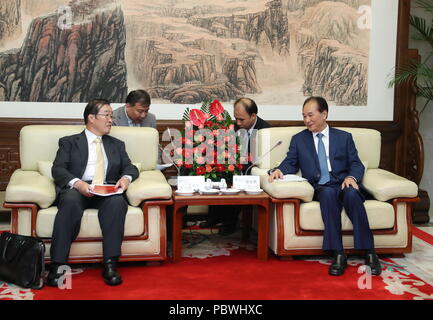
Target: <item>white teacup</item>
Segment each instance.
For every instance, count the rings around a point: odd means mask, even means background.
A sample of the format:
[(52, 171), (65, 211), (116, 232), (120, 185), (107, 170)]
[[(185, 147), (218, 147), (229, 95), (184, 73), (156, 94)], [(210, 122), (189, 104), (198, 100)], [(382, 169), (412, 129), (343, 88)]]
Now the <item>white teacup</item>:
[(208, 178), (208, 180), (207, 178), (205, 184), (204, 188), (205, 190), (209, 190), (212, 189), (212, 180)]

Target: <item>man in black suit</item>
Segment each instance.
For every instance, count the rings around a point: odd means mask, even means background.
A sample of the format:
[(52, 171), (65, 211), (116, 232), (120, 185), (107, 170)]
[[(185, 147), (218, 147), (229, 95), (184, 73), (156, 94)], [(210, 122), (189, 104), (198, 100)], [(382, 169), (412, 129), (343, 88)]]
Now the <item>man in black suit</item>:
[(241, 141), (243, 147), (247, 147), (246, 152), (242, 152), (242, 154), (248, 156), (248, 163), (244, 165), (243, 170), (243, 174), (248, 174), (252, 162), (255, 158), (256, 151), (255, 148), (255, 141), (258, 130), (271, 127), (266, 121), (257, 116), (258, 112), (258, 108), (256, 104), (252, 99), (248, 98), (239, 98), (234, 104), (235, 129), (238, 134), (243, 141)]
[[(271, 126), (265, 121), (257, 116), (258, 112), (258, 108), (255, 102), (249, 98), (243, 97), (235, 101), (234, 106), (235, 128), (236, 132), (239, 134), (244, 151), (241, 153), (248, 158), (248, 163), (244, 164), (243, 169), (243, 174), (248, 174), (251, 168), (250, 168), (255, 157), (255, 142), (257, 131), (264, 128), (268, 128)], [(202, 223), (199, 227), (212, 227), (221, 221), (222, 225), (219, 230), (220, 235), (225, 236), (229, 235), (236, 231), (238, 217), (241, 207), (242, 206), (210, 206), (207, 221)]]
[(83, 211), (88, 208), (97, 208), (99, 221), (103, 236), (103, 278), (108, 285), (119, 285), (122, 281), (116, 266), (117, 260), (121, 253), (121, 245), (124, 233), (124, 226), (128, 205), (124, 193), (105, 197), (97, 196), (92, 193), (94, 184), (114, 184), (126, 191), (130, 183), (139, 176), (138, 169), (131, 162), (126, 152), (124, 142), (108, 135), (112, 125), (112, 109), (108, 100), (98, 99), (88, 103), (84, 111), (85, 130), (79, 134), (64, 137), (59, 140), (59, 147), (52, 168), (52, 173), (56, 186), (58, 211), (54, 223), (51, 250), (52, 265), (46, 283), (51, 286), (57, 286), (59, 278), (63, 275), (58, 269), (67, 262), (71, 245), (78, 235), (80, 228)]
[(292, 137), (288, 153), (286, 157), (278, 167), (271, 170), (269, 179), (271, 183), (274, 179), (283, 178), (283, 174), (296, 174), (300, 169), (303, 175), (315, 189), (314, 200), (319, 201), (324, 226), (323, 245), (324, 250), (333, 252), (334, 259), (329, 269), (329, 274), (336, 276), (342, 275), (347, 265), (347, 261), (342, 242), (341, 217), (342, 207), (346, 210), (347, 214), (353, 225), (354, 241), (354, 249), (366, 250), (366, 263), (370, 268), (372, 275), (381, 275), (381, 265), (375, 252), (373, 235), (370, 229), (367, 214), (363, 202), (368, 194), (361, 184), (365, 168), (360, 160), (351, 134), (328, 126), (326, 121), (328, 116), (328, 105), (325, 99), (321, 97), (310, 97), (304, 102), (303, 109), (304, 122), (307, 128)]

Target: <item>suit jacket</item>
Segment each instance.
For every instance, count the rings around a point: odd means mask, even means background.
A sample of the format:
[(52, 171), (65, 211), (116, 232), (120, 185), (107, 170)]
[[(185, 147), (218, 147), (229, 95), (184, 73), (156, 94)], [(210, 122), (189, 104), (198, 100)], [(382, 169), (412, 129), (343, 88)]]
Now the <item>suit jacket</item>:
[[(331, 183), (342, 183), (347, 176), (353, 176), (360, 183), (364, 174), (364, 166), (360, 160), (351, 134), (347, 132), (333, 128), (329, 128), (329, 159), (331, 164), (332, 170), (330, 174)], [(296, 174), (300, 168), (303, 177), (307, 179), (315, 188), (320, 178), (320, 168), (318, 156), (315, 147), (313, 133), (306, 129), (293, 136), (290, 145), (289, 150), (286, 157), (278, 168), (285, 174)]]
[[(257, 116), (257, 120), (255, 126), (252, 128), (259, 130), (265, 128), (270, 128), (271, 126), (271, 125), (261, 118)], [(235, 131), (238, 131), (240, 129), (236, 124), (235, 127)]]
[[(81, 179), (85, 171), (88, 160), (88, 142), (84, 131), (79, 134), (63, 137), (59, 139), (59, 147), (52, 168), (52, 173), (56, 186), (57, 193), (62, 189), (67, 188), (70, 181), (75, 178)], [(104, 135), (102, 138), (104, 149), (108, 160), (108, 164), (106, 178), (106, 182), (110, 184), (115, 184), (122, 176), (127, 175), (131, 176), (133, 181), (137, 178), (139, 174), (138, 170), (131, 162), (126, 152), (124, 142), (109, 135)]]
[(257, 130), (265, 128), (270, 128), (271, 126), (271, 125), (261, 118), (257, 116), (257, 121), (254, 127), (254, 129), (258, 129)]
[[(126, 115), (126, 111), (125, 110), (126, 106), (123, 106), (113, 111), (113, 125), (120, 126), (129, 126), (128, 119)], [(156, 118), (154, 114), (150, 113), (149, 112), (145, 118), (144, 118), (140, 124), (140, 127), (152, 127), (156, 129)]]
[[(254, 157), (256, 152), (255, 148), (251, 148), (252, 145), (255, 145), (255, 143), (257, 136), (257, 132), (253, 132), (253, 133), (250, 137), (248, 143), (247, 153), (249, 154), (250, 152), (254, 154)], [(271, 127), (269, 123), (257, 116), (257, 120), (255, 126), (252, 128), (258, 130)], [(252, 162), (247, 162), (249, 163), (245, 164), (242, 171), (246, 174), (246, 170), (252, 165)], [(235, 131), (239, 130), (239, 127), (235, 126)]]

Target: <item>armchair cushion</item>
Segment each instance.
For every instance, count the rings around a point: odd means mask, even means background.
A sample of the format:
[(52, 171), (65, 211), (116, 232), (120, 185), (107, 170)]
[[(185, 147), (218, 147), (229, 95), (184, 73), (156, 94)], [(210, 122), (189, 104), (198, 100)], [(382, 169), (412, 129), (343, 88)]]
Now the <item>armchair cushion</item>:
[(314, 189), (307, 181), (297, 182), (274, 181), (273, 183), (268, 182), (268, 177), (267, 170), (254, 167), (252, 171), (252, 175), (260, 175), (260, 184), (262, 189), (271, 196), (276, 199), (293, 198), (302, 200), (306, 202), (312, 201), (314, 194)]
[[(395, 216), (393, 207), (390, 203), (373, 200), (368, 200), (364, 202), (371, 230), (386, 229), (393, 228), (395, 221)], [(300, 225), (303, 230), (317, 231), (324, 230), (323, 220), (321, 214), (319, 201), (312, 201), (307, 203), (302, 203), (300, 209)], [(341, 217), (342, 227), (343, 231), (353, 230), (353, 226), (347, 215), (345, 210), (343, 209)]]
[(126, 193), (129, 203), (133, 206), (138, 206), (143, 200), (154, 199), (167, 199), (171, 198), (172, 194), (172, 190), (170, 186), (167, 182), (163, 174), (158, 170), (154, 170), (150, 171), (145, 171), (141, 172), (139, 178), (132, 182), (129, 187)]
[(36, 203), (42, 208), (47, 208), (52, 205), (56, 197), (54, 182), (49, 178), (40, 174), (39, 172), (33, 171), (25, 171), (18, 168), (12, 175), (6, 189), (5, 200), (6, 202), (25, 203)]
[[(98, 209), (85, 209), (81, 222), (80, 230), (78, 238), (102, 238), (102, 233), (98, 218)], [(55, 205), (50, 208), (39, 210), (36, 225), (36, 232), (37, 236), (45, 238), (51, 238), (55, 219), (58, 209)], [(143, 213), (139, 207), (128, 206), (128, 209), (125, 222), (125, 232), (124, 236), (138, 236), (144, 233), (144, 224)]]
[(387, 201), (394, 198), (407, 197), (416, 197), (418, 193), (418, 189), (417, 185), (413, 182), (407, 179), (385, 170), (381, 169), (369, 169), (366, 173), (364, 177), (362, 182), (366, 189), (373, 195), (375, 199), (382, 201)]

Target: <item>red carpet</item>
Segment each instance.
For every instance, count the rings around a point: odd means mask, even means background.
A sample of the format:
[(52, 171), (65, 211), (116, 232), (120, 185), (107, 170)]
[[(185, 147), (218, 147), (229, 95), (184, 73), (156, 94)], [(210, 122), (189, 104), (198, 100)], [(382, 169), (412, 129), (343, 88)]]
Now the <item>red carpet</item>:
[[(236, 251), (229, 257), (218, 257), (201, 260), (197, 259), (187, 259), (177, 264), (166, 263), (162, 266), (149, 267), (127, 266), (120, 269), (124, 282), (120, 287), (108, 288), (103, 284), (99, 269), (86, 270), (84, 273), (73, 276), (73, 290), (62, 290), (47, 287), (40, 291), (34, 291), (35, 295), (34, 299), (173, 299), (187, 300), (192, 299), (256, 299), (260, 300), (275, 299), (386, 299), (412, 299), (413, 295), (407, 294), (399, 296), (391, 294), (385, 287), (382, 277), (372, 277), (372, 289), (362, 290), (358, 288), (358, 280), (360, 276), (357, 272), (358, 267), (349, 267), (343, 277), (332, 277), (327, 275), (327, 266), (315, 261), (311, 262), (302, 260), (288, 261), (280, 261), (273, 257), (267, 262), (258, 261), (254, 253), (241, 249)], [(427, 286), (425, 292), (429, 294), (433, 294), (432, 286)]]
[[(231, 256), (220, 256), (204, 259), (184, 258), (182, 262), (175, 264), (167, 262), (160, 266), (146, 266), (142, 263), (121, 264), (119, 270), (125, 282), (120, 286), (114, 287), (106, 286), (103, 282), (98, 265), (86, 265), (83, 273), (79, 268), (72, 277), (72, 290), (61, 290), (57, 288), (47, 287), (41, 290), (25, 290), (0, 282), (0, 299), (23, 299), (46, 300), (84, 299), (97, 300), (113, 299), (180, 300), (210, 299), (221, 300), (231, 299), (254, 300), (316, 299), (329, 300), (344, 300), (348, 299), (367, 300), (406, 300), (433, 298), (433, 287), (413, 274), (405, 270), (404, 266), (398, 266), (390, 259), (382, 259), (384, 271), (380, 277), (372, 277), (370, 289), (359, 289), (358, 283), (363, 274), (358, 274), (358, 268), (362, 262), (354, 257), (349, 259), (350, 265), (342, 277), (332, 277), (327, 274), (328, 267), (326, 259), (307, 260), (299, 259), (292, 261), (281, 261), (271, 254), (269, 261), (259, 261), (256, 257), (256, 252), (241, 248), (231, 251)], [(364, 281), (364, 286), (369, 284)]]

